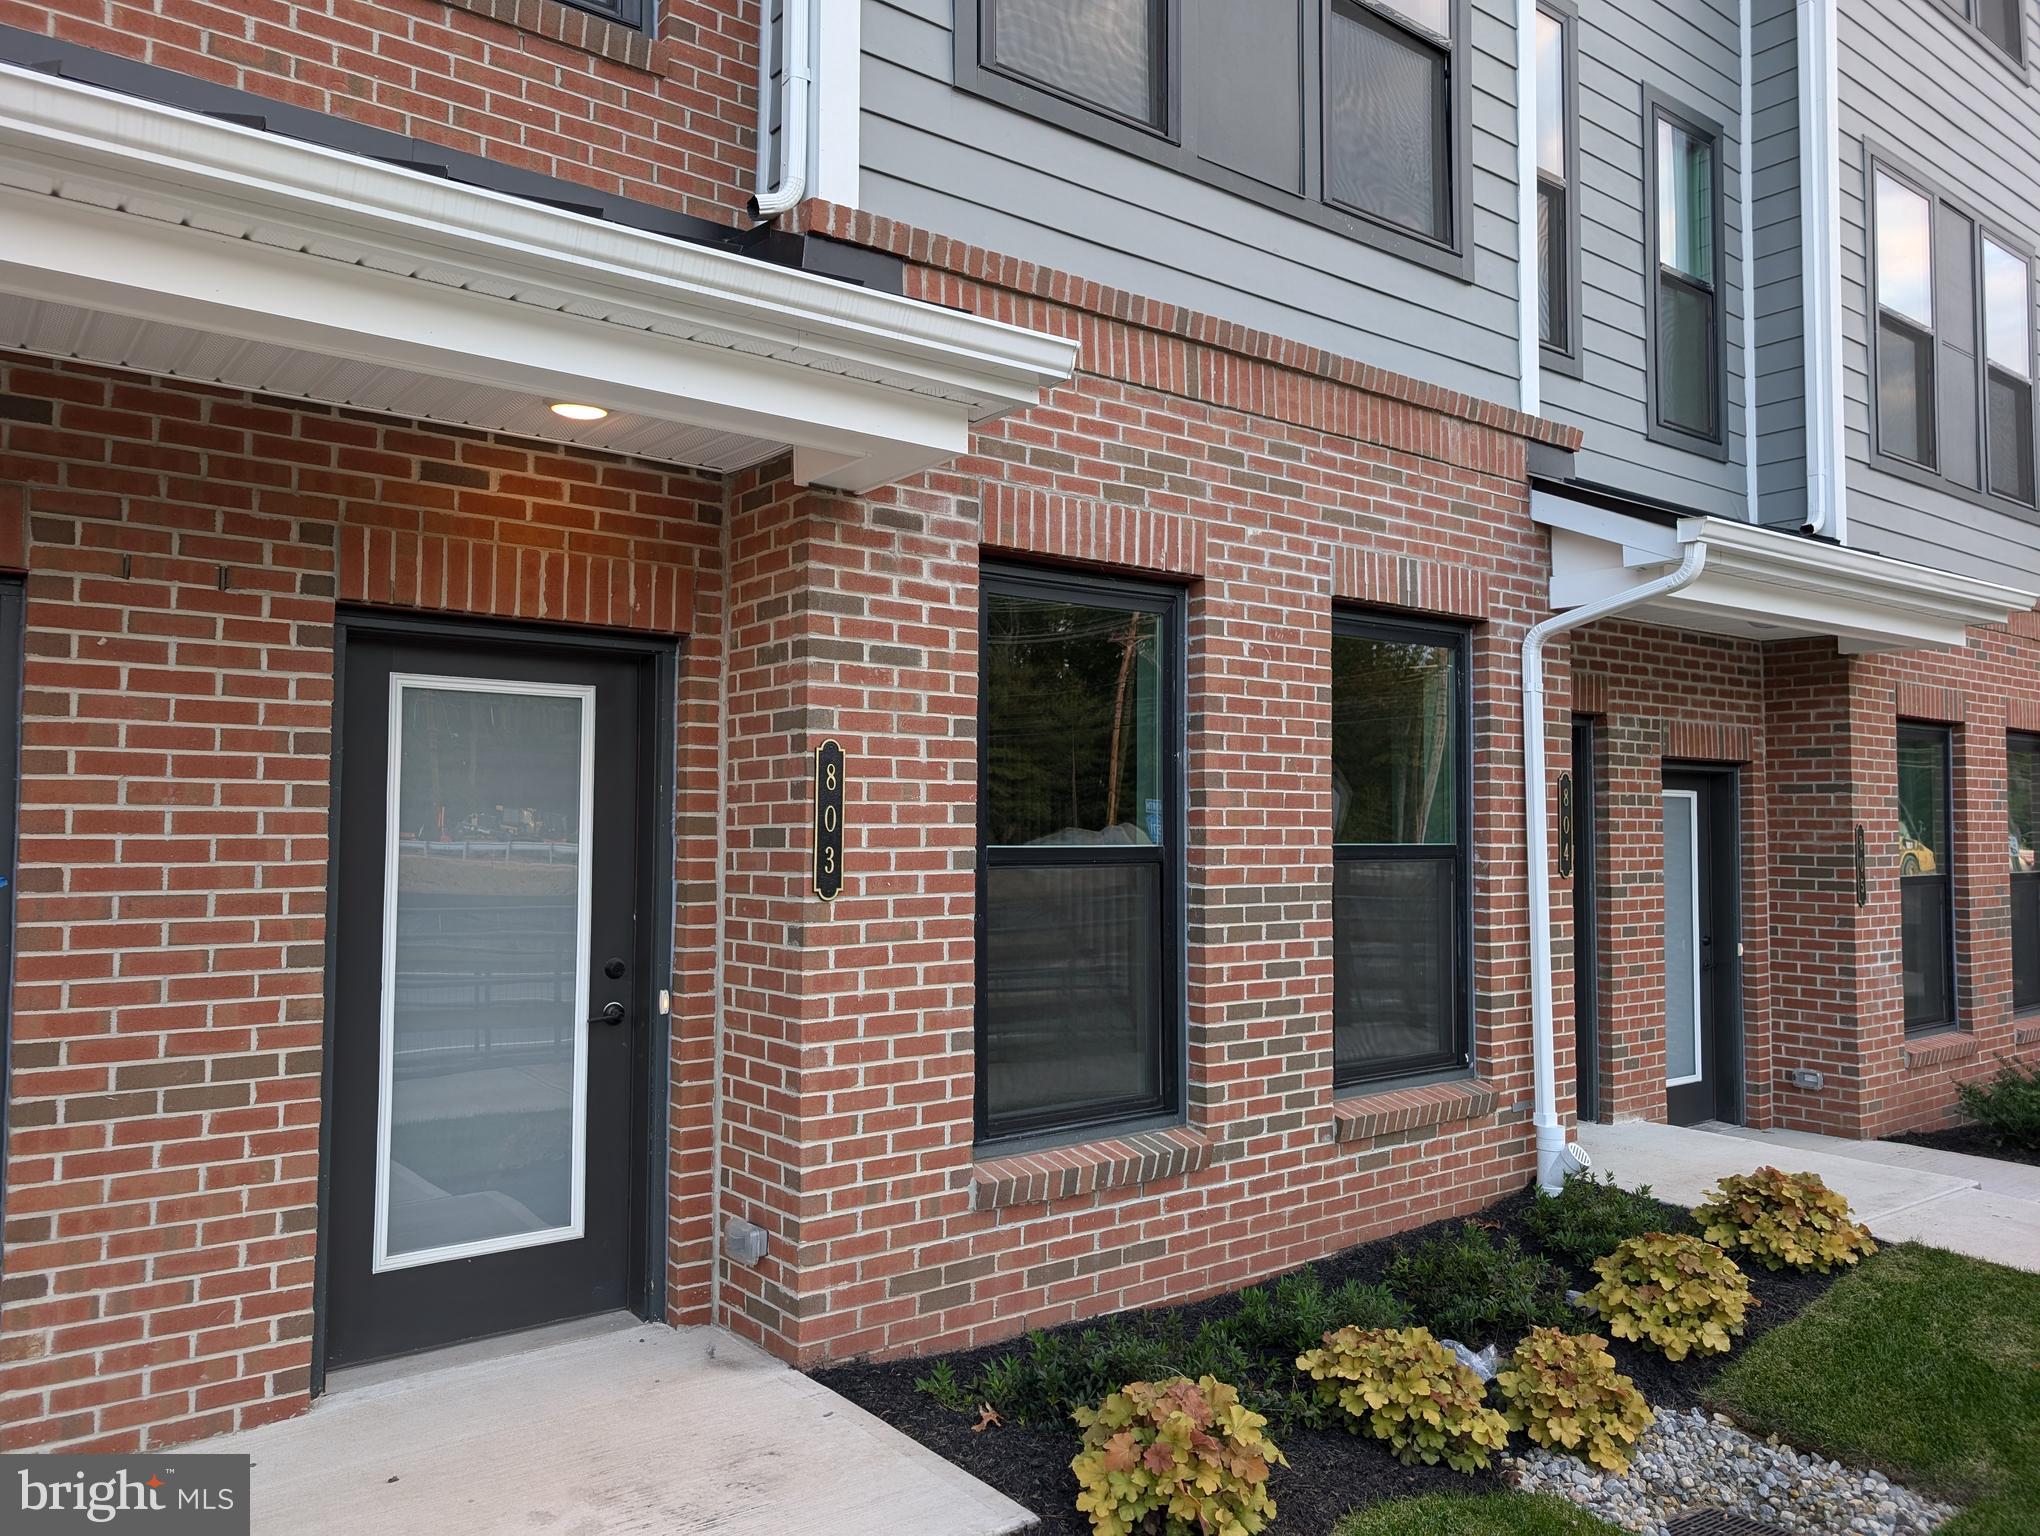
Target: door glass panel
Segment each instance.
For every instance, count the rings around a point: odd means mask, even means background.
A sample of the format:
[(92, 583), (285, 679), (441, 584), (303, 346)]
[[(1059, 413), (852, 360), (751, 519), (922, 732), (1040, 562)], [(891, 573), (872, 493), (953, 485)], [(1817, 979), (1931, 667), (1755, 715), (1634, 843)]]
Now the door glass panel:
[(1691, 791), (1666, 791), (1663, 796), (1666, 984), (1666, 1075), (1670, 1087), (1700, 1080), (1700, 1005), (1697, 813), (1697, 798)]
[(587, 1012), (588, 853), (594, 704), (589, 689), (399, 676), (392, 680), (390, 805), (384, 912), (381, 1092), (375, 1269), (385, 1270), (576, 1237), (581, 1233)]

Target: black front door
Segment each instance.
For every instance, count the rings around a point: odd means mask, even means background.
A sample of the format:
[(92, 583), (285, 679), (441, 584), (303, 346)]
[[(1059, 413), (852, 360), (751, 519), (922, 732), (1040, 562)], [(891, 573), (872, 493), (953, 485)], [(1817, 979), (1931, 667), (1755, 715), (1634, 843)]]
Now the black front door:
[(1737, 787), (1733, 770), (1667, 769), (1663, 793), (1664, 872), (1665, 1048), (1667, 1115), (1672, 1124), (1689, 1125), (1708, 1120), (1740, 1120), (1741, 1039), (1740, 930)]
[(649, 999), (638, 917), (647, 748), (645, 660), (630, 655), (375, 629), (349, 633), (344, 659), (335, 852), (337, 871), (325, 1364), (338, 1366), (626, 1306), (633, 1297), (633, 1206), (644, 1161), (635, 1151)]

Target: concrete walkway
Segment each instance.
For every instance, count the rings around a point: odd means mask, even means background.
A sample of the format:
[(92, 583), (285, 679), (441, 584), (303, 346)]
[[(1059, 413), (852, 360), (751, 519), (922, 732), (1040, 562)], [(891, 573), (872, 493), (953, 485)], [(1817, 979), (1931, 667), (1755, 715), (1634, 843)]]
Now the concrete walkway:
[(1647, 1183), (1657, 1197), (1679, 1204), (1696, 1205), (1721, 1177), (1767, 1164), (1793, 1172), (1811, 1171), (1848, 1198), (1856, 1214), (1880, 1240), (1921, 1242), (2023, 1269), (2040, 1272), (2040, 1168), (1904, 1145), (1719, 1125), (1686, 1128), (1640, 1122), (1580, 1125), (1577, 1136), (1599, 1172), (1611, 1173), (1625, 1188)]
[(1003, 1536), (1035, 1523), (1033, 1514), (875, 1418), (758, 1350), (714, 1329), (673, 1330), (630, 1321), (571, 1333), (514, 1353), (458, 1352), (406, 1373), (379, 1366), (332, 1391), (301, 1418), (209, 1442), (199, 1450), (246, 1453), (253, 1458), (253, 1530), (263, 1536), (483, 1536), (544, 1531), (557, 1536), (783, 1536), (787, 1532), (828, 1531), (833, 1536)]

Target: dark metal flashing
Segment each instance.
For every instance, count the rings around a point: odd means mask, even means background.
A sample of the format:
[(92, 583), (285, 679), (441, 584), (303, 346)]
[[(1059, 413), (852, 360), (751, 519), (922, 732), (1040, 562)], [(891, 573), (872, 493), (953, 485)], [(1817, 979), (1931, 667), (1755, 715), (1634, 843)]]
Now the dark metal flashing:
[(766, 223), (743, 229), (506, 164), (481, 156), (366, 125), (17, 28), (0, 26), (0, 61), (81, 84), (493, 192), (689, 244), (708, 247), (894, 294), (904, 293), (904, 263), (898, 257), (788, 232)]

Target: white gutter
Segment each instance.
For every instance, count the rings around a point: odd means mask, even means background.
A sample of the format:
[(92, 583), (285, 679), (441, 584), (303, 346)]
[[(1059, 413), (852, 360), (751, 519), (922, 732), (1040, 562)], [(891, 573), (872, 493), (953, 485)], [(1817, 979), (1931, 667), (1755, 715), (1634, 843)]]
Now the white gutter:
[(1811, 532), (1846, 541), (1845, 433), (1842, 392), (1837, 8), (1835, 0), (1797, 0), (1797, 80), (1807, 488), (1807, 521)]
[(773, 53), (772, 0), (760, 0), (760, 81), (759, 106), (760, 172), (757, 192), (748, 202), (752, 216), (766, 220), (792, 209), (806, 194), (809, 128), (808, 117), (812, 67), (808, 0), (783, 0), (782, 30), (787, 42), (781, 72), (780, 115), (780, 173), (776, 188), (771, 184), (768, 148), (772, 126), (772, 102), (769, 87)]
[(1677, 591), (1696, 581), (1705, 569), (1707, 550), (1704, 540), (1687, 543), (1679, 566), (1668, 575), (1548, 617), (1532, 627), (1524, 638), (1522, 656), (1526, 832), (1531, 945), (1533, 1108), (1539, 1185), (1548, 1193), (1557, 1193), (1563, 1183), (1567, 1136), (1556, 1112), (1547, 795), (1544, 647), (1555, 636)]
[(1538, 308), (1537, 209), (1537, 99), (1536, 50), (1537, 0), (1516, 0), (1516, 71), (1518, 330), (1519, 408), (1526, 415), (1537, 416), (1541, 409), (1541, 360)]

